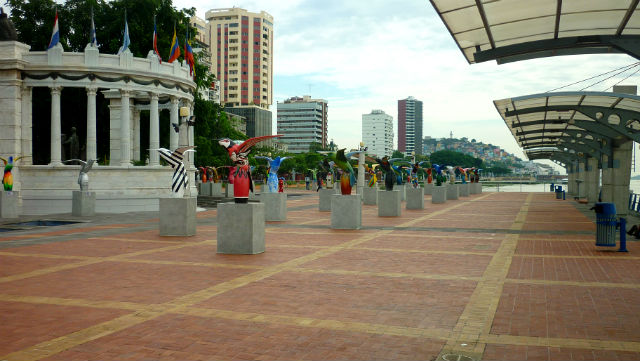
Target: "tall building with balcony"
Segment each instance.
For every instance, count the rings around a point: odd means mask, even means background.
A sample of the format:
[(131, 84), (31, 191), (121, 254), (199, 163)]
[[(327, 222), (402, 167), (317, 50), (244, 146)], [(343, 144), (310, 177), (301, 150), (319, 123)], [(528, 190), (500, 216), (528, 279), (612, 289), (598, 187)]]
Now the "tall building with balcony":
[(228, 107), (241, 107), (256, 106), (267, 110), (272, 103), (273, 83), (273, 17), (266, 12), (254, 13), (241, 8), (210, 9), (206, 14), (206, 41), (209, 46), (211, 54), (211, 71), (221, 82), (221, 102)]
[(283, 102), (277, 102), (277, 133), (283, 135), (278, 141), (287, 146), (289, 152), (296, 153), (309, 152), (309, 146), (313, 143), (319, 143), (323, 148), (327, 148), (327, 124), (328, 104), (327, 100), (321, 99), (313, 99), (309, 96), (301, 97), (294, 97), (287, 99)]
[(394, 137), (393, 126), (393, 117), (380, 110), (372, 110), (371, 113), (362, 115), (362, 140), (368, 149), (367, 153), (372, 156), (376, 156), (381, 158), (385, 156), (391, 156), (393, 152), (393, 141)]
[(398, 150), (408, 155), (415, 151), (416, 155), (422, 155), (422, 142), (423, 118), (422, 101), (420, 101), (411, 96), (406, 99), (398, 100)]

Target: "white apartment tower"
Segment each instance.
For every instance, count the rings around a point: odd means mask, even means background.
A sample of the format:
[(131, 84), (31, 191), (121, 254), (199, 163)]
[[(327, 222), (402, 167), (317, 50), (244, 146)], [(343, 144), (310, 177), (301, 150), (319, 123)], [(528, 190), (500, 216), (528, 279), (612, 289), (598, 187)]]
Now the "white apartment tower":
[(393, 126), (393, 117), (380, 110), (372, 110), (371, 114), (362, 114), (362, 140), (368, 149), (367, 153), (370, 155), (380, 157), (391, 156), (393, 152), (393, 141), (394, 137)]
[(221, 103), (229, 107), (244, 107), (253, 106), (268, 110), (272, 103), (273, 85), (273, 17), (264, 11), (253, 13), (241, 8), (226, 8), (222, 9), (213, 9), (206, 12), (206, 31), (205, 42), (209, 46), (211, 54), (211, 71), (221, 82)]

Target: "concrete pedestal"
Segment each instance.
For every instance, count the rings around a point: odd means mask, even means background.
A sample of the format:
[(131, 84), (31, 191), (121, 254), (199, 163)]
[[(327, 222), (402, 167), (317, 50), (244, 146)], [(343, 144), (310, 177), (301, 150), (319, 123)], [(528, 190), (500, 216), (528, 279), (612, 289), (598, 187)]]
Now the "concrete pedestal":
[(447, 199), (447, 187), (443, 185), (441, 186), (434, 186), (432, 192), (432, 203), (436, 204), (441, 203), (445, 203)]
[(447, 184), (446, 190), (447, 188), (447, 194), (446, 196), (447, 200), (457, 200), (459, 197), (459, 193), (458, 186), (455, 184)]
[(230, 254), (256, 254), (265, 252), (265, 204), (261, 203), (248, 203), (244, 204), (228, 203), (220, 203), (218, 206), (218, 213), (217, 218), (218, 222), (217, 233), (217, 253)]
[(378, 188), (376, 187), (365, 187), (363, 190), (363, 201), (364, 205), (377, 205), (378, 203)]
[(339, 182), (338, 184), (335, 184), (333, 189), (334, 193), (332, 194), (336, 194), (341, 195), (341, 190)]
[(402, 191), (395, 189), (391, 191), (381, 190), (378, 193), (378, 216), (389, 217), (396, 217), (401, 215), (401, 195)]
[(260, 197), (260, 202), (265, 204), (265, 221), (286, 221), (287, 217), (287, 193), (261, 193), (259, 199)]
[(95, 216), (95, 210), (96, 196), (95, 192), (72, 191), (72, 216)]
[(434, 187), (434, 184), (432, 183), (426, 183), (425, 181), (424, 188), (424, 194), (429, 195), (431, 195)]
[(400, 192), (401, 196), (401, 201), (405, 201), (406, 199), (406, 184), (401, 184), (403, 185), (398, 185), (394, 186), (394, 188), (395, 190), (397, 186), (397, 188)]
[(357, 195), (335, 195), (331, 196), (331, 229), (360, 229), (362, 224), (362, 207), (361, 196), (356, 194)]
[(319, 211), (331, 211), (331, 197), (336, 194), (334, 189), (322, 189), (318, 191), (319, 195)]
[(199, 195), (204, 196), (212, 196), (212, 185), (215, 183), (206, 182), (208, 183), (200, 183), (200, 191)]
[(226, 184), (225, 193), (225, 197), (230, 198), (234, 198), (234, 185), (232, 184)]
[(18, 218), (19, 214), (18, 207), (19, 196), (19, 192), (15, 191), (6, 191), (0, 190), (0, 218)]
[(481, 194), (482, 192), (482, 183), (478, 182), (479, 183), (472, 183), (471, 189), (470, 193), (475, 194)]
[(406, 187), (406, 209), (424, 209), (424, 188), (418, 187), (420, 188)]
[(160, 236), (192, 236), (196, 234), (196, 213), (197, 197), (187, 197), (185, 198), (160, 198), (159, 207), (160, 218), (159, 225)]
[(216, 197), (223, 197), (223, 194), (222, 183), (208, 183), (211, 184), (211, 196)]
[(464, 184), (460, 184), (458, 185), (459, 195), (461, 197), (468, 197), (470, 193), (470, 183), (466, 183)]

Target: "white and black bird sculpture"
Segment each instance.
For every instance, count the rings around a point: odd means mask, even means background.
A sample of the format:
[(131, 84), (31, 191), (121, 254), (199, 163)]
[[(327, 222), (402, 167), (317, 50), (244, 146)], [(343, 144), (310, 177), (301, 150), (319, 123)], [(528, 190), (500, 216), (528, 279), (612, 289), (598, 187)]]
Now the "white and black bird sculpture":
[(72, 159), (65, 161), (65, 163), (70, 162), (77, 162), (81, 164), (81, 167), (78, 178), (78, 182), (81, 191), (89, 191), (89, 178), (87, 173), (91, 170), (95, 160), (92, 159), (85, 162), (85, 161), (78, 159)]
[(195, 152), (195, 146), (188, 146), (175, 149), (173, 152), (165, 148), (156, 149), (164, 160), (168, 162), (170, 166), (175, 170), (172, 178), (172, 192), (177, 193), (188, 187), (188, 178), (186, 168), (183, 160), (185, 153), (191, 151)]

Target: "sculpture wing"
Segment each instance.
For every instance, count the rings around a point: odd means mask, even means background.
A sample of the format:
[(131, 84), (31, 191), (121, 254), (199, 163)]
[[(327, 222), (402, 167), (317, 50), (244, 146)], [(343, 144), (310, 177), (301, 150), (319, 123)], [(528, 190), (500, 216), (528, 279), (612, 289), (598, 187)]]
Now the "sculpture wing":
[(5, 166), (7, 165), (8, 161), (6, 158), (0, 157), (0, 160), (2, 160)]
[(265, 136), (261, 136), (248, 139), (242, 143), (239, 147), (237, 151), (237, 153), (248, 153), (251, 147), (252, 147), (256, 144), (265, 140), (266, 140), (277, 137), (281, 137), (283, 135), (269, 135)]
[(365, 151), (352, 151), (354, 152), (350, 152), (346, 154), (346, 159), (350, 159), (352, 157), (357, 154), (363, 153)]
[(268, 160), (266, 161), (270, 163), (274, 160), (269, 157), (265, 156), (256, 156), (253, 158), (258, 159), (263, 159)]
[(172, 153), (176, 154), (175, 153), (181, 154), (179, 155), (182, 156), (187, 152), (191, 151), (195, 152), (195, 149), (193, 149), (197, 146), (189, 146), (185, 147), (178, 148)]
[(89, 160), (83, 165), (81, 172), (88, 173), (92, 168), (95, 162), (95, 160), (93, 159)]

